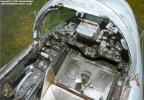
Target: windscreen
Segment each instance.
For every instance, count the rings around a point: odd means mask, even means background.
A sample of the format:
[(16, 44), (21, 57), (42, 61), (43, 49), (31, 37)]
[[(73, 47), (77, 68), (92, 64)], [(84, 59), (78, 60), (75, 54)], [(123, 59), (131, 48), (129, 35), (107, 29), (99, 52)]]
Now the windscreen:
[(75, 16), (75, 11), (65, 8), (63, 8), (58, 10), (52, 11), (44, 18), (44, 19), (40, 27), (40, 32), (42, 37), (44, 37), (46, 35), (55, 28), (59, 25), (63, 23), (74, 16)]
[(100, 24), (103, 22), (108, 23), (108, 20), (104, 18), (91, 15), (87, 14), (86, 14), (84, 18), (85, 19), (89, 21), (94, 22)]

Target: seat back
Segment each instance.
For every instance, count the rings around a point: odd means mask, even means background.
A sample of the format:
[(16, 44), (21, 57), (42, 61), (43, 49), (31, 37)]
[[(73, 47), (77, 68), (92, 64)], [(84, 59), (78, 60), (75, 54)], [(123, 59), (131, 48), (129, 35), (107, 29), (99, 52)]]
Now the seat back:
[(42, 100), (83, 100), (83, 99), (79, 97), (64, 89), (55, 85), (50, 85), (50, 86), (46, 92)]

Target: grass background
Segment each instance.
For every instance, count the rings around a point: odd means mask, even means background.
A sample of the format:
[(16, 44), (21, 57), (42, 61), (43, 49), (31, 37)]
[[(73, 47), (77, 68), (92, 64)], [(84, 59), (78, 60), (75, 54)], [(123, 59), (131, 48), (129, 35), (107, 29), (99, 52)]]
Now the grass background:
[(35, 16), (34, 11), (38, 12), (43, 5), (48, 1), (44, 0), (38, 0), (40, 1), (34, 0), (33, 5), (25, 6), (27, 5), (22, 6), (18, 5), (14, 6), (1, 6), (1, 34), (1, 41), (0, 54), (1, 52), (0, 59), (0, 67), (4, 66), (4, 65), (19, 53), (29, 44), (32, 42), (32, 33), (33, 25), (35, 18)]
[[(0, 50), (0, 67), (4, 66), (5, 64), (13, 58), (25, 48), (28, 44), (32, 42), (32, 32), (34, 20), (35, 20), (34, 11), (38, 12), (43, 5), (48, 1), (44, 0), (38, 0), (40, 1), (34, 0), (33, 5), (29, 6), (1, 6), (1, 12), (0, 10), (1, 20), (1, 27)], [(136, 17), (137, 22), (139, 27), (139, 29), (144, 30), (144, 0), (127, 0), (130, 5), (131, 6)]]

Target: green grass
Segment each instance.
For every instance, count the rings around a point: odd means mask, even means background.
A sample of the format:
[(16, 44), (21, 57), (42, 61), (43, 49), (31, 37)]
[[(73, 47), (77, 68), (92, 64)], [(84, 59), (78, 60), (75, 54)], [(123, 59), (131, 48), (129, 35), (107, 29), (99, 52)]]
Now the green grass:
[(128, 2), (132, 8), (133, 11), (137, 21), (138, 26), (142, 29), (144, 30), (144, 0), (128, 0)]
[(1, 49), (0, 62), (0, 67), (2, 67), (4, 65), (19, 53), (30, 43), (32, 42), (32, 33), (33, 25), (35, 18), (34, 13), (32, 12), (37, 11), (37, 13), (40, 9), (46, 2), (45, 0), (40, 0), (42, 1), (34, 1), (33, 5), (31, 6), (1, 6), (1, 34), (1, 44), (0, 51)]
[[(13, 58), (25, 48), (28, 44), (32, 42), (32, 34), (33, 24), (35, 19), (34, 14), (32, 15), (33, 12), (36, 11), (38, 12), (43, 5), (48, 1), (46, 0), (40, 0), (38, 1), (34, 0), (34, 2), (32, 6), (2, 6), (1, 9), (2, 10), (1, 15), (2, 20), (1, 25), (1, 44), (0, 51), (1, 49), (0, 62), (0, 68)], [(144, 29), (144, 0), (128, 0), (128, 1), (132, 8), (136, 17), (137, 22), (141, 29)]]

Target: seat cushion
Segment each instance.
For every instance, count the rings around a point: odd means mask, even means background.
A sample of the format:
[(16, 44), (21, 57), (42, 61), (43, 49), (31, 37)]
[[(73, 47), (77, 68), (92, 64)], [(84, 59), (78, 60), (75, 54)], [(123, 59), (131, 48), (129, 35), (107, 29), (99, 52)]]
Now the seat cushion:
[(73, 94), (68, 91), (61, 88), (55, 85), (51, 85), (46, 92), (46, 93), (43, 98), (42, 100), (85, 100)]

